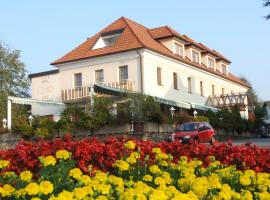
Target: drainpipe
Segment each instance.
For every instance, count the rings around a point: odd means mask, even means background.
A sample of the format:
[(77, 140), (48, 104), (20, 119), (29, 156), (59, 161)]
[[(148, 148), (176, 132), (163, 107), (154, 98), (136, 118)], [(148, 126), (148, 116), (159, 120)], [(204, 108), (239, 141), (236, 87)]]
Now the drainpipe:
[(142, 56), (139, 51), (140, 50), (136, 50), (136, 51), (140, 58), (140, 62), (139, 60), (140, 64), (140, 73), (141, 81), (140, 79), (141, 83), (141, 91), (142, 95), (144, 91), (143, 90), (143, 67)]

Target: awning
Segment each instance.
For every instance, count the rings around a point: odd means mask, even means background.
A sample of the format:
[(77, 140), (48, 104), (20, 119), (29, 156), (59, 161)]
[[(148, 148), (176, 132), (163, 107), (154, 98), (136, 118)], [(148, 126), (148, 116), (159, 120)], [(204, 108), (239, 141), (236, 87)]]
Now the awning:
[(208, 111), (209, 110), (213, 110), (211, 111), (216, 112), (220, 109), (214, 107), (203, 105), (198, 104), (194, 103), (190, 103), (191, 107), (191, 108), (201, 110)]
[(168, 99), (166, 99), (158, 97), (154, 97), (155, 100), (160, 103), (169, 105), (183, 108), (188, 109), (192, 108), (191, 107), (189, 103), (177, 101), (172, 100)]
[(61, 102), (52, 101), (40, 100), (27, 98), (23, 98), (11, 96), (8, 96), (8, 100), (9, 100), (13, 103), (17, 104), (30, 105), (38, 105), (36, 104), (46, 106), (61, 107), (65, 107), (65, 104)]

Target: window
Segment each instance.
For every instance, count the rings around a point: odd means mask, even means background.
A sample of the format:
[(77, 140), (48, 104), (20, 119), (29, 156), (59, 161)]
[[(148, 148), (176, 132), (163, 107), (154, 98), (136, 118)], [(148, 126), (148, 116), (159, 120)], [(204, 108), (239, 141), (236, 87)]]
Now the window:
[(124, 66), (120, 66), (119, 69), (119, 78), (120, 82), (123, 81), (128, 80), (128, 66), (126, 65)]
[(174, 89), (176, 89), (177, 91), (178, 87), (178, 82), (177, 73), (173, 73), (173, 77)]
[(216, 95), (215, 94), (215, 85), (212, 85), (212, 96)]
[(104, 74), (103, 69), (99, 70), (96, 70), (95, 73), (95, 83), (103, 83), (104, 81)]
[(208, 57), (208, 67), (212, 69), (214, 69), (214, 59)]
[(82, 73), (77, 73), (75, 74), (74, 75), (74, 88), (77, 88), (75, 89), (80, 88), (82, 87)]
[(227, 69), (225, 68), (227, 68), (225, 64), (221, 64), (221, 70), (223, 74), (227, 74)]
[(205, 96), (203, 94), (203, 81), (200, 81), (200, 92), (201, 96)]
[(192, 61), (196, 63), (199, 63), (199, 52), (192, 50)]
[(192, 88), (191, 81), (191, 77), (188, 77), (188, 92), (191, 93), (192, 93)]
[(162, 81), (161, 72), (161, 68), (159, 67), (157, 67), (157, 83), (158, 85), (162, 85)]
[(112, 46), (114, 44), (115, 44), (116, 41), (120, 35), (121, 34), (114, 34), (116, 35), (105, 36), (107, 37), (102, 37), (103, 41), (104, 41), (105, 47)]
[(183, 57), (183, 47), (184, 49), (183, 45), (175, 42), (174, 45), (174, 53), (178, 55)]
[(225, 91), (223, 87), (222, 89), (222, 95), (226, 94), (225, 93)]

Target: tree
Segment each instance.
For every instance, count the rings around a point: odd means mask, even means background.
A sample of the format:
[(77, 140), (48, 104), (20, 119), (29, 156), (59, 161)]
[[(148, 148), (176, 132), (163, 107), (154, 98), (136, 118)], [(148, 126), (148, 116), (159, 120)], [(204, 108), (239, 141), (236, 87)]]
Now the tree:
[(258, 97), (256, 92), (252, 87), (252, 85), (248, 79), (244, 77), (240, 77), (241, 80), (245, 83), (249, 85), (250, 85), (251, 89), (250, 87), (247, 91), (247, 94), (249, 98), (251, 105), (256, 106), (258, 103)]
[[(0, 42), (0, 119), (6, 118), (7, 98), (10, 95), (20, 97), (28, 97), (29, 95), (29, 86), (30, 84), (26, 74), (26, 71), (24, 63), (19, 59), (21, 59), (20, 52), (19, 50), (14, 50), (10, 48), (6, 45)], [(18, 113), (17, 111), (24, 107), (22, 106), (16, 106), (15, 109), (18, 109), (13, 113)]]
[[(266, 7), (270, 7), (270, 0), (264, 0), (263, 6)], [(269, 13), (266, 17), (265, 15), (266, 20), (269, 20), (270, 19), (270, 15)]]

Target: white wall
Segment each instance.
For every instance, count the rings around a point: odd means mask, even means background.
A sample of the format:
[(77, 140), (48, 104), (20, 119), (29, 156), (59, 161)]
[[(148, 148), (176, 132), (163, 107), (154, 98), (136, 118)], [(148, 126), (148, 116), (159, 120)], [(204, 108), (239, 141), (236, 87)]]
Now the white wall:
[(128, 78), (133, 84), (135, 90), (139, 92), (141, 87), (140, 84), (140, 67), (139, 56), (135, 51), (131, 52), (111, 55), (94, 58), (63, 64), (57, 65), (60, 71), (60, 75), (59, 79), (61, 84), (60, 85), (61, 90), (69, 89), (74, 88), (73, 77), (75, 73), (82, 73), (82, 86), (96, 83), (95, 82), (95, 70), (103, 69), (104, 75), (104, 83), (119, 82), (119, 66), (128, 65)]
[[(150, 76), (144, 76), (144, 92), (150, 95), (169, 99), (177, 101), (181, 101), (190, 103), (191, 102), (202, 105), (206, 103), (208, 96), (212, 95), (212, 85), (215, 85), (215, 94), (222, 94), (222, 88), (224, 88), (226, 93), (230, 93), (231, 91), (238, 92), (246, 92), (247, 88), (228, 80), (201, 70), (191, 66), (174, 60), (150, 51), (145, 49), (144, 53), (144, 61), (143, 74), (152, 75)], [(157, 67), (162, 67), (162, 86), (157, 85)], [(179, 75), (178, 84), (178, 90), (174, 90), (173, 79), (173, 73), (175, 72)], [(188, 93), (188, 77), (191, 77), (192, 81), (192, 93)], [(203, 81), (204, 96), (201, 96), (200, 91), (200, 81)]]
[[(45, 76), (33, 77), (31, 80), (31, 82), (32, 98), (38, 100), (43, 100), (61, 102), (61, 92), (59, 78), (59, 73), (55, 73), (57, 74), (43, 75)], [(63, 108), (61, 108), (53, 106), (42, 106), (34, 104), (33, 106), (32, 104), (32, 111), (31, 111), (33, 115), (45, 116), (46, 115), (53, 115), (54, 119), (56, 122), (59, 118), (59, 114), (62, 112)]]

